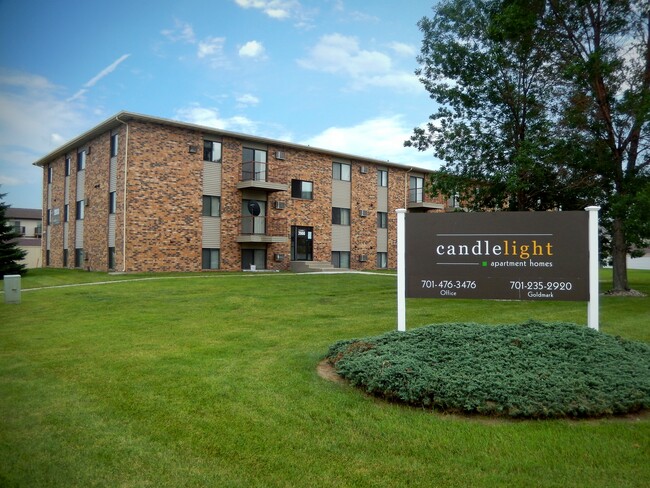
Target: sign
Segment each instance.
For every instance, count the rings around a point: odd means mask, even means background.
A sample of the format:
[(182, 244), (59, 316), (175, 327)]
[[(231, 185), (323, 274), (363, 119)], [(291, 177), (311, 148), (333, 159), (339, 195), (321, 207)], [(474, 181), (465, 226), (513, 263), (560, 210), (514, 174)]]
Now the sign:
[(410, 213), (405, 215), (405, 250), (406, 296), (410, 298), (457, 298), (589, 301), (590, 294), (589, 271), (589, 216), (586, 211), (571, 212), (512, 212), (421, 214)]

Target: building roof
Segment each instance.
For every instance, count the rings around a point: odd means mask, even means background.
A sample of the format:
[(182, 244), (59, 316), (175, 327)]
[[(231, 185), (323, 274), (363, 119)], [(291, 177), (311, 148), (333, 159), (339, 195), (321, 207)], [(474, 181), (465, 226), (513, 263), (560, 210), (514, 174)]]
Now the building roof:
[(344, 153), (336, 151), (267, 138), (224, 130), (168, 119), (150, 116), (126, 111), (122, 111), (107, 119), (96, 126), (61, 146), (33, 163), (37, 166), (43, 167), (51, 161), (68, 153), (83, 145), (90, 140), (131, 120), (153, 123), (200, 131), (207, 135), (223, 136), (279, 146), (289, 148), (326, 154), (340, 158), (350, 159), (388, 166), (392, 166), (409, 169), (413, 169), (429, 173), (430, 169), (409, 165)]
[(42, 220), (42, 210), (40, 209), (16, 208), (10, 207), (6, 209), (5, 214), (7, 218), (18, 219), (38, 220)]

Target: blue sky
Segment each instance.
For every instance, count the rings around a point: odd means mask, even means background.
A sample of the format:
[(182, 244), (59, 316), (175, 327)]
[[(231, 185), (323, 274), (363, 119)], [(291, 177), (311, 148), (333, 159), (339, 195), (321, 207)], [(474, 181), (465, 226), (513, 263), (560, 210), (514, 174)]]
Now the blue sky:
[(435, 108), (414, 72), (422, 38), (416, 21), (431, 14), (435, 0), (212, 0), (129, 0), (0, 0), (0, 191), (11, 206), (41, 208), (41, 172), (32, 162), (121, 110), (162, 117), (433, 169), (439, 166), (431, 151), (425, 153), (402, 146), (414, 127), (424, 124)]

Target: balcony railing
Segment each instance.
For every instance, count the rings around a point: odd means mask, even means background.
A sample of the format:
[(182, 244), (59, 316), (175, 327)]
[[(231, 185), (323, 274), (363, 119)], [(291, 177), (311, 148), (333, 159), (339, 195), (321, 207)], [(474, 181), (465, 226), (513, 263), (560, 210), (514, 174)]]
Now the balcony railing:
[(268, 166), (267, 162), (251, 161), (246, 161), (242, 163), (241, 181), (237, 183), (237, 188), (241, 190), (248, 189), (256, 189), (269, 192), (286, 191), (289, 189), (288, 184), (271, 181), (269, 181)]
[(419, 203), (423, 202), (424, 191), (424, 187), (417, 187), (413, 188), (409, 188), (409, 203)]
[(271, 218), (267, 216), (245, 216), (241, 217), (240, 234), (237, 240), (239, 242), (284, 242), (288, 241), (287, 218)]

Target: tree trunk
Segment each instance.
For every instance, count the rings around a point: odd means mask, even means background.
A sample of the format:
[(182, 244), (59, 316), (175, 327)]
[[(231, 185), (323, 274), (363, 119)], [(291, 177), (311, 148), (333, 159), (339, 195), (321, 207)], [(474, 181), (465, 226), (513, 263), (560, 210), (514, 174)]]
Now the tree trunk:
[(627, 275), (627, 249), (625, 237), (623, 221), (618, 217), (614, 219), (612, 229), (612, 249), (613, 271), (613, 291), (629, 291)]

